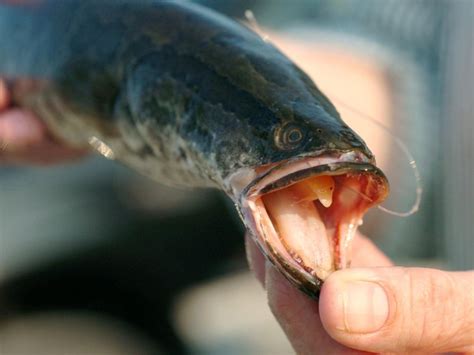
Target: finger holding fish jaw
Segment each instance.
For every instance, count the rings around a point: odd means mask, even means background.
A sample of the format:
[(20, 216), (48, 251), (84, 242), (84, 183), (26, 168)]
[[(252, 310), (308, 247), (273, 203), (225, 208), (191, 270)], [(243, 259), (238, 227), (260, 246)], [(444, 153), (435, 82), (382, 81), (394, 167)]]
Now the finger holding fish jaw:
[(336, 271), (329, 276), (322, 286), (319, 303), (309, 298), (289, 283), (274, 266), (266, 261), (251, 238), (247, 237), (247, 251), (250, 266), (267, 291), (269, 306), (298, 354), (362, 354), (368, 353), (389, 354), (395, 353), (408, 354), (426, 354), (456, 352), (470, 354), (474, 352), (474, 272), (448, 272), (432, 269), (393, 267), (391, 261), (369, 240), (359, 234), (354, 239), (353, 268)]
[[(267, 292), (268, 302), (273, 313), (288, 337), (297, 354), (342, 354), (346, 355), (365, 354), (359, 350), (354, 350), (339, 343), (332, 338), (324, 328), (320, 318), (318, 303), (294, 287), (272, 264), (267, 261), (251, 237), (247, 234), (246, 239), (247, 254), (250, 267)], [(353, 266), (391, 266), (391, 261), (382, 253), (377, 248), (370, 240), (358, 233), (354, 239), (353, 252)], [(324, 293), (324, 283), (322, 291)]]

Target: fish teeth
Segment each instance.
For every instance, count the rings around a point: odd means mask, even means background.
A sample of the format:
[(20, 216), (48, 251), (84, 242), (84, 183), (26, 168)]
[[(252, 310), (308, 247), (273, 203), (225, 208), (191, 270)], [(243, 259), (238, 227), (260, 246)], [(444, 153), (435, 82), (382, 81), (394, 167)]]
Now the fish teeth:
[(332, 205), (333, 195), (335, 184), (334, 179), (330, 176), (325, 175), (319, 176), (309, 179), (308, 184), (312, 191), (316, 194), (318, 199), (323, 206), (327, 208)]

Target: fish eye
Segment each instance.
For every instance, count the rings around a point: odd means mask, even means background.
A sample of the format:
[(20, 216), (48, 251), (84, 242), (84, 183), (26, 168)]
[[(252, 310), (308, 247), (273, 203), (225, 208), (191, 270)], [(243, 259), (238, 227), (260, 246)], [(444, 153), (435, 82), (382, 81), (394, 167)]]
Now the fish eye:
[(302, 140), (303, 135), (301, 131), (297, 128), (292, 128), (287, 134), (287, 139), (289, 143), (297, 143)]
[(304, 139), (305, 138), (305, 134), (302, 128), (295, 124), (291, 123), (282, 126), (277, 129), (275, 133), (275, 143), (277, 147), (284, 150), (288, 150), (297, 148)]

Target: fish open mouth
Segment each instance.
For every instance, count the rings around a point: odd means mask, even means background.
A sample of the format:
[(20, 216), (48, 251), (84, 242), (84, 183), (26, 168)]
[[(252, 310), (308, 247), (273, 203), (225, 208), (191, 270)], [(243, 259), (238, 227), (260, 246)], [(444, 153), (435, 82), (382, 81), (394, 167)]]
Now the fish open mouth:
[(388, 182), (383, 173), (363, 155), (351, 153), (337, 157), (302, 158), (277, 165), (255, 179), (242, 194), (241, 211), (244, 219), (263, 251), (288, 279), (310, 296), (317, 297), (322, 283), (333, 271), (350, 266), (351, 241), (367, 210), (384, 200), (388, 193)]

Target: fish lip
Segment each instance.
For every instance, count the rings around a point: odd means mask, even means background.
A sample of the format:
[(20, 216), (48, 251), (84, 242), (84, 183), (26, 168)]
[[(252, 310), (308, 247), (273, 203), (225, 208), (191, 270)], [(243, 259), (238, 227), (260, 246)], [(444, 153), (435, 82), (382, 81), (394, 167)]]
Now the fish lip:
[[(370, 172), (381, 177), (388, 185), (388, 181), (385, 175), (375, 164), (374, 158), (368, 158), (364, 153), (351, 151), (352, 152), (321, 155), (302, 155), (282, 162), (272, 167), (263, 173), (255, 177), (243, 190), (240, 197), (241, 202), (250, 198), (254, 198), (258, 196), (284, 187), (310, 176), (316, 176), (324, 173), (326, 175), (338, 175), (351, 171)], [(285, 174), (279, 174), (277, 172), (294, 167), (295, 171)], [(309, 165), (304, 166), (305, 163)]]

